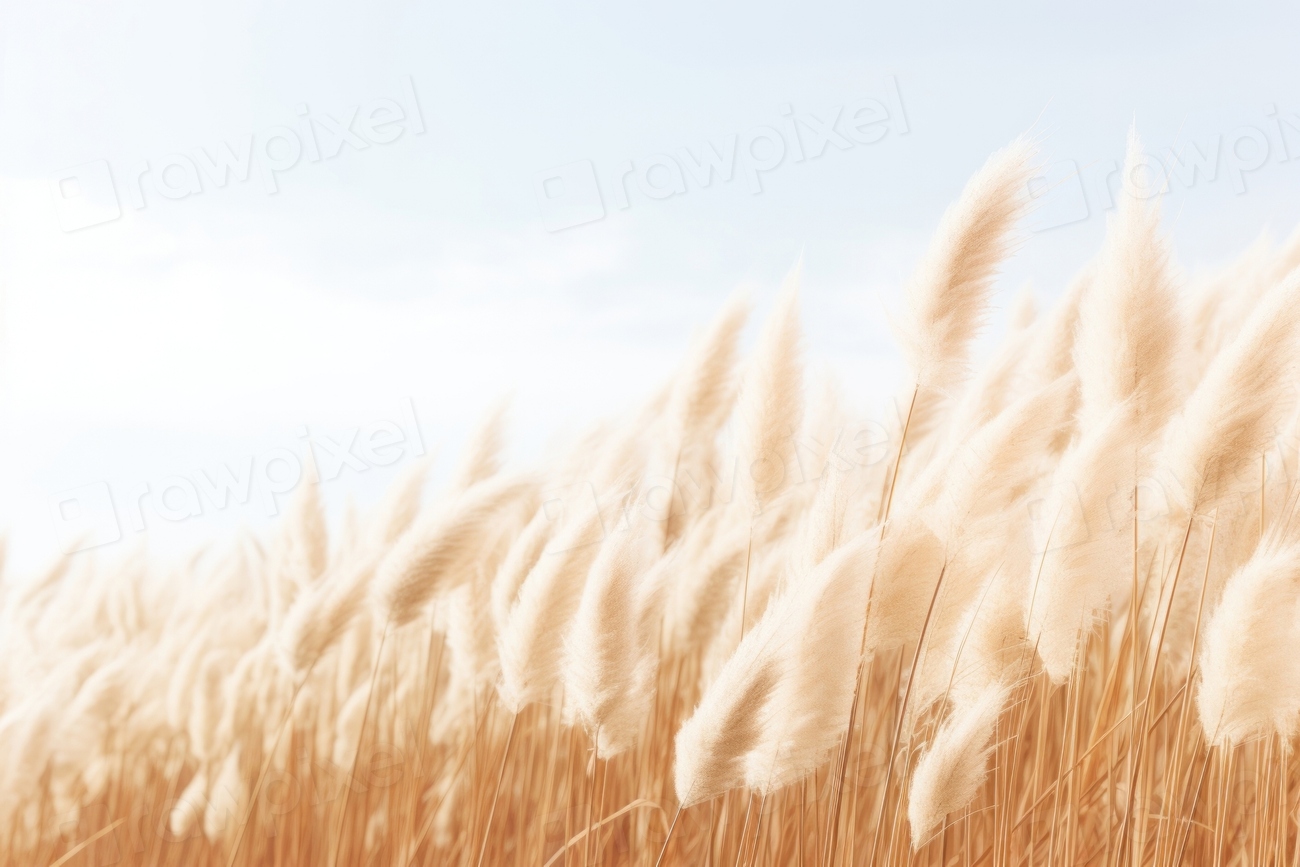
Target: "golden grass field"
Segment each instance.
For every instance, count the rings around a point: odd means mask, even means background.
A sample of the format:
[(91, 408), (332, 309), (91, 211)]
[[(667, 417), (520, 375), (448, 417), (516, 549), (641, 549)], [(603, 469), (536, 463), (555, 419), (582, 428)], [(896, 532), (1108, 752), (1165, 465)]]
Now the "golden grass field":
[(891, 318), (909, 371), (890, 408), (855, 406), (852, 388), (806, 375), (796, 265), (752, 342), (741, 341), (752, 310), (744, 297), (731, 298), (658, 393), (525, 467), (506, 461), (503, 411), (486, 418), (445, 483), (425, 494), (426, 463), (413, 466), (374, 510), (327, 527), (316, 484), (300, 484), (281, 523), (266, 539), (240, 533), (178, 565), (77, 554), (32, 577), (7, 577), (0, 603), (0, 856), (11, 865), (582, 865), (989, 865), (1300, 865), (1300, 768), (1293, 751), (1300, 714), (1300, 414), (1294, 398), (1300, 329), (1300, 238), (1260, 242), (1218, 272), (1186, 275), (1172, 259), (1157, 202), (1136, 186), (1134, 136), (1123, 190), (1099, 254), (1045, 312), (1024, 292), (1005, 314), (1005, 335), (981, 364), (972, 363), (972, 343), (988, 322), (997, 268), (1014, 250), (1034, 153), (1020, 140), (991, 157), (946, 213)]

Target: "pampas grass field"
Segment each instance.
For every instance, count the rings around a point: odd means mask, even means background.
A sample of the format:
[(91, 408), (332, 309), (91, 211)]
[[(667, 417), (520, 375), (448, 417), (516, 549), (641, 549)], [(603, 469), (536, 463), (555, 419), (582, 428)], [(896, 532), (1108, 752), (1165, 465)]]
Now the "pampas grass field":
[[(426, 464), (414, 465), (374, 511), (326, 526), (316, 484), (302, 484), (268, 538), (238, 535), (170, 569), (144, 559), (65, 558), (40, 575), (6, 582), (0, 604), (0, 861), (15, 865), (566, 865), (959, 865), (1300, 865), (1300, 761), (1293, 752), (1300, 715), (1300, 420), (1294, 398), (1300, 334), (1300, 239), (1256, 245), (1218, 273), (1185, 276), (1172, 260), (1157, 203), (1135, 184), (1137, 138), (1101, 251), (1041, 315), (1026, 295), (1008, 310), (1005, 335), (981, 366), (971, 363), (1001, 262), (1014, 253), (1035, 154), (1020, 140), (990, 158), (944, 214), (891, 319), (909, 371), (891, 408), (855, 406), (852, 386), (821, 383), (805, 374), (797, 265), (749, 342), (750, 304), (738, 295), (723, 307), (660, 391), (525, 469), (508, 464), (502, 411), (484, 420), (447, 482), (424, 495)], [(879, 409), (892, 420), (878, 436), (863, 420)]]

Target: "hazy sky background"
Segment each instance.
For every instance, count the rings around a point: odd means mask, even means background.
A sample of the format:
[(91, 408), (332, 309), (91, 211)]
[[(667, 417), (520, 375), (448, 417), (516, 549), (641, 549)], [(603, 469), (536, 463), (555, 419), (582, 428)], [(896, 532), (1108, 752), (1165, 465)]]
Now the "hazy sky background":
[[(834, 370), (857, 411), (878, 417), (901, 374), (886, 317), (944, 208), (989, 154), (1021, 133), (1036, 139), (1047, 170), (1037, 210), (1001, 280), (1000, 309), (1027, 279), (1047, 303), (1098, 247), (1128, 125), (1135, 121), (1154, 166), (1176, 166), (1162, 203), (1180, 264), (1190, 272), (1227, 261), (1267, 228), (1282, 238), (1300, 221), (1300, 69), (1294, 42), (1300, 12), (1294, 4), (978, 4), (617, 4), (238, 3), (4, 3), (0, 18), (0, 521), (23, 570), (56, 558), (77, 519), (106, 534), (105, 520), (52, 512), (53, 504), (108, 489), (119, 537), (95, 550), (124, 554), (141, 541), (167, 552), (269, 520), (259, 472), (284, 450), (398, 426), (404, 442), (346, 464), (324, 488), (333, 513), (351, 496), (366, 504), (421, 450), (449, 464), (468, 428), (494, 400), (512, 393), (514, 455), (535, 457), (551, 436), (632, 406), (669, 373), (693, 334), (737, 286), (749, 288), (762, 312), (801, 251), (810, 364)], [(185, 517), (197, 474), (252, 465), (249, 500)], [(730, 144), (740, 149), (730, 180), (677, 182), (666, 159)], [(248, 177), (216, 185), (194, 161), (251, 142)], [(851, 140), (847, 112), (874, 98), (890, 117)], [(566, 185), (549, 204), (539, 198), (539, 181), (572, 164)], [(827, 123), (847, 106), (824, 150), (808, 122)], [(403, 120), (362, 132), (366, 112)], [(1218, 171), (1189, 174), (1193, 150)], [(790, 139), (796, 117), (806, 151), (801, 161)], [(599, 194), (581, 187), (588, 160)], [(777, 163), (772, 131), (786, 147)]]

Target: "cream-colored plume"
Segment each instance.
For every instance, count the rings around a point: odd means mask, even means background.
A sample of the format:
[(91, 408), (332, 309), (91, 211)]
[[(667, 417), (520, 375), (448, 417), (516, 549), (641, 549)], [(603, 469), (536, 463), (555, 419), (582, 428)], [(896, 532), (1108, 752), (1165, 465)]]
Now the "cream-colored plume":
[(1274, 732), (1290, 739), (1300, 723), (1300, 660), (1294, 650), (1300, 646), (1300, 542), (1293, 540), (1262, 543), (1253, 557), (1228, 580), (1218, 605), (1206, 624), (1199, 664), (1201, 674), (1197, 692), (1197, 704), (1202, 728), (1212, 743), (1229, 745)]
[(997, 683), (987, 687), (970, 706), (957, 709), (939, 730), (917, 765), (911, 781), (907, 811), (914, 848), (920, 847), (948, 814), (964, 809), (975, 797), (988, 775), (988, 758), (993, 748), (991, 742), (997, 722), (1010, 691), (1008, 685)]
[(745, 372), (738, 400), (736, 424), (736, 503), (746, 510), (745, 517), (759, 513), (791, 483), (793, 475), (794, 437), (799, 427), (802, 414), (802, 364), (798, 301), (802, 264), (801, 260), (786, 277), (774, 309), (768, 317)]
[(1010, 249), (1012, 228), (1024, 210), (1027, 200), (1026, 190), (1033, 150), (1025, 140), (1018, 140), (991, 157), (968, 182), (959, 199), (944, 214), (922, 262), (917, 267), (906, 289), (906, 305), (893, 324), (919, 388), (946, 390), (966, 377), (969, 344), (983, 325), (994, 272)]
[(1187, 512), (1203, 512), (1235, 490), (1248, 490), (1240, 477), (1246, 469), (1255, 467), (1295, 402), (1295, 386), (1290, 379), (1296, 365), (1297, 339), (1300, 334), (1300, 269), (1296, 270), (1266, 293), (1232, 342), (1219, 353), (1186, 403), (1180, 421), (1172, 427), (1164, 458), (1176, 481), (1172, 493)]
[(482, 482), (467, 490), (443, 511), (416, 521), (380, 562), (372, 584), (371, 594), (381, 618), (399, 626), (415, 618), (436, 592), (453, 587), (469, 578), (467, 568), (487, 536), (500, 509), (515, 498), (526, 495), (534, 488), (534, 481), (525, 477), (503, 477)]

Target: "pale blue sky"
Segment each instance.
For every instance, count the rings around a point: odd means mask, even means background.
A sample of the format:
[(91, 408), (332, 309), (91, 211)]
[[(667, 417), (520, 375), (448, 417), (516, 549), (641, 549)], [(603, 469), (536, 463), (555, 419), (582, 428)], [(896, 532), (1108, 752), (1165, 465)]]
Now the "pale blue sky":
[[(4, 3), (0, 76), (0, 414), (0, 514), (21, 565), (54, 557), (63, 531), (49, 506), (60, 492), (108, 485), (123, 549), (135, 539), (165, 551), (267, 519), (257, 497), (185, 520), (185, 478), (301, 446), (302, 440), (403, 422), (413, 403), (423, 443), (447, 458), (488, 403), (512, 391), (518, 453), (533, 454), (550, 435), (627, 406), (666, 375), (695, 330), (738, 284), (764, 303), (802, 250), (810, 359), (835, 371), (860, 412), (876, 415), (900, 372), (884, 318), (941, 211), (990, 152), (1023, 132), (1039, 141), (1050, 189), (1004, 276), (1000, 305), (1027, 279), (1048, 299), (1094, 251), (1104, 231), (1105, 185), (1133, 120), (1152, 156), (1219, 154), (1214, 179), (1179, 169), (1163, 202), (1181, 264), (1191, 269), (1225, 260), (1268, 227), (1284, 236), (1300, 217), (1300, 66), (1292, 43), (1300, 13), (1293, 4), (891, 4), (624, 4), (226, 3), (206, 9), (171, 3)], [(334, 509), (350, 494), (366, 503), (418, 449), (409, 433), (392, 464), (343, 467), (326, 491)], [(683, 147), (697, 160), (709, 145), (738, 152), (731, 179), (702, 184), (684, 166)], [(247, 177), (217, 186), (196, 160), (251, 143)], [(850, 114), (882, 105), (889, 119), (848, 135)], [(806, 154), (798, 160), (789, 126), (797, 120)], [(562, 205), (537, 197), (546, 178)], [(814, 130), (842, 115), (826, 143)]]

